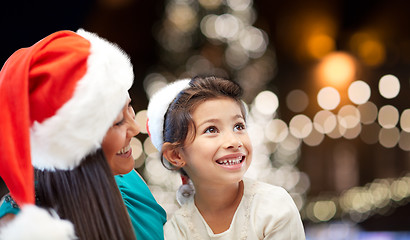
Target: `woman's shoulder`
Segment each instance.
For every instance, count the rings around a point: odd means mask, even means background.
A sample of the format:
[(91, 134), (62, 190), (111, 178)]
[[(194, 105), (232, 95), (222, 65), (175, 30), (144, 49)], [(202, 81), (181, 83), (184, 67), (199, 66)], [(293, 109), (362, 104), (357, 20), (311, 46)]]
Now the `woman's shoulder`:
[(134, 170), (132, 170), (132, 171), (126, 174), (120, 175), (116, 175), (115, 178), (118, 187), (121, 193), (122, 194), (126, 193), (128, 195), (143, 197), (147, 197), (151, 198), (153, 196), (152, 195), (148, 187), (145, 182), (139, 174)]

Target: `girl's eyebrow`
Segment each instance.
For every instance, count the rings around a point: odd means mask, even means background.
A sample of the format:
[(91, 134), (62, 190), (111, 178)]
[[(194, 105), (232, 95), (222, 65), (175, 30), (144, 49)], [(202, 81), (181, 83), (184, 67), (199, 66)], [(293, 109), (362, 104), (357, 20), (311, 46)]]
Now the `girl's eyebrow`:
[(244, 117), (240, 114), (238, 114), (234, 116), (233, 119), (239, 119), (237, 118), (244, 119)]
[(198, 127), (198, 128), (203, 125), (209, 123), (215, 123), (219, 121), (218, 119), (208, 119), (204, 121), (197, 125)]
[[(197, 125), (198, 128), (203, 125), (207, 123), (216, 123), (220, 121), (219, 119), (213, 118), (212, 119), (208, 119), (204, 121)], [(244, 117), (240, 114), (236, 114), (238, 115), (234, 115), (232, 118), (233, 120), (240, 119), (244, 120)]]

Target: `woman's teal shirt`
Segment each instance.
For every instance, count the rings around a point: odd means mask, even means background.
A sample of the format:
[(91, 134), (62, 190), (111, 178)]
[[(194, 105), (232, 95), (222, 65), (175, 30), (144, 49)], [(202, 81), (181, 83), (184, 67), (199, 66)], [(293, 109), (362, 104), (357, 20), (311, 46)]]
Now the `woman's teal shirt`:
[[(129, 214), (137, 239), (142, 240), (148, 239), (151, 240), (164, 240), (163, 225), (166, 221), (166, 213), (162, 207), (157, 203), (148, 187), (138, 174), (134, 170), (129, 173), (124, 175), (116, 175), (115, 179)], [(0, 210), (0, 218), (9, 213), (17, 214), (19, 210), (12, 202), (8, 197), (1, 203)]]
[(164, 239), (163, 226), (166, 221), (166, 213), (162, 207), (157, 203), (146, 184), (134, 170), (129, 173), (124, 175), (116, 175), (115, 178), (118, 186), (131, 219), (134, 229), (136, 233), (137, 239)]

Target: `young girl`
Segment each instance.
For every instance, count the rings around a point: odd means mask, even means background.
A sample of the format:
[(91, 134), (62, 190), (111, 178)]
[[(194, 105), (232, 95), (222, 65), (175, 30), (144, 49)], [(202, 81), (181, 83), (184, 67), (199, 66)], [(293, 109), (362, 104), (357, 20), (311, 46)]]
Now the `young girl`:
[(186, 178), (190, 177), (196, 193), (185, 202), (181, 207), (164, 226), (165, 238), (172, 239), (305, 239), (303, 227), (298, 210), (289, 194), (282, 188), (249, 179), (243, 177), (252, 161), (252, 146), (246, 128), (246, 110), (240, 99), (242, 90), (237, 84), (231, 81), (214, 77), (196, 77), (191, 80), (183, 80), (175, 82), (162, 89), (152, 98), (148, 107), (148, 126), (152, 141), (161, 154), (162, 162), (166, 166), (169, 162), (174, 169), (179, 169), (183, 176), (183, 183), (187, 183)]

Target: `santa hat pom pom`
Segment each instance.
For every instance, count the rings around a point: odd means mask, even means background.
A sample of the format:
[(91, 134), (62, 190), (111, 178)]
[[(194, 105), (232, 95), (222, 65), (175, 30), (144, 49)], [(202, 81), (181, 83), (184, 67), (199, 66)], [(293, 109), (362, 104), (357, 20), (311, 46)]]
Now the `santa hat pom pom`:
[(57, 239), (62, 240), (68, 240), (77, 239), (73, 224), (69, 221), (60, 219), (56, 213), (50, 214), (47, 210), (37, 207), (34, 205), (25, 205), (14, 219), (0, 230), (0, 240), (7, 240), (53, 240)]
[(181, 206), (188, 202), (194, 195), (195, 193), (195, 189), (191, 180), (189, 179), (188, 178), (187, 182), (180, 186), (176, 193), (176, 197), (177, 201), (179, 204)]

